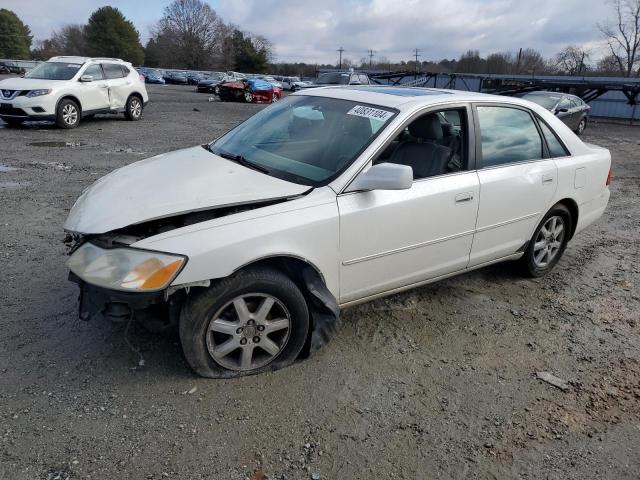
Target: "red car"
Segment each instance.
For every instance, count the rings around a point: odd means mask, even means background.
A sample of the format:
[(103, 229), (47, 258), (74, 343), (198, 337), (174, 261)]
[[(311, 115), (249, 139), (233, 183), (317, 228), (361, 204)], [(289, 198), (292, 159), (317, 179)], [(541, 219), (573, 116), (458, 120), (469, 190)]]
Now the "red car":
[(247, 103), (270, 103), (278, 101), (282, 98), (282, 89), (271, 84), (271, 83), (258, 79), (241, 79), (241, 80), (223, 83), (218, 86), (219, 91), (218, 95), (222, 101), (243, 101)]

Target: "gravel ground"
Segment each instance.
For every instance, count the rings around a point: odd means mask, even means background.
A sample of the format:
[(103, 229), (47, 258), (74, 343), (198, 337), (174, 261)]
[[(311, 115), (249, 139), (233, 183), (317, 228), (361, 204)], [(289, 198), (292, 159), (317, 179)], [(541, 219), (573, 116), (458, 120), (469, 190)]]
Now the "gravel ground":
[[(257, 111), (261, 106), (213, 102), (189, 86), (150, 87), (151, 102), (142, 121), (134, 124), (119, 117), (98, 117), (69, 132), (42, 124), (0, 129), (0, 253), (2, 260), (0, 315), (0, 479), (132, 478), (283, 479), (461, 478), (636, 479), (640, 476), (640, 262), (640, 129), (621, 125), (590, 124), (584, 140), (612, 149), (615, 174), (610, 205), (604, 217), (572, 241), (559, 265), (548, 277), (533, 280), (517, 277), (507, 265), (498, 265), (344, 311), (344, 325), (331, 343), (315, 356), (279, 372), (234, 380), (204, 380), (192, 374), (183, 357), (176, 334), (154, 335), (134, 326), (126, 338), (123, 326), (77, 320), (77, 287), (67, 281), (62, 226), (67, 212), (83, 188), (113, 169), (162, 152), (203, 143)], [(536, 379), (535, 371), (548, 371), (569, 382), (566, 392)], [(145, 360), (141, 368), (137, 349)]]

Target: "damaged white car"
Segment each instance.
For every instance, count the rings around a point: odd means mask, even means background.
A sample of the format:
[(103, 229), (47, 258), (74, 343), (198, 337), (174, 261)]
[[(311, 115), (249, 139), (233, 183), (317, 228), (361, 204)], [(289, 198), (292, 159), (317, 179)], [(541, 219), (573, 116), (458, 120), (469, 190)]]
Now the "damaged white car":
[(570, 239), (602, 214), (608, 202), (611, 159), (608, 150), (583, 143), (568, 127), (542, 107), (519, 99), (443, 90), (368, 86), (308, 89), (268, 107), (212, 143), (153, 157), (114, 171), (85, 190), (72, 209), (65, 224), (73, 250), (68, 263), (71, 279), (80, 285), (80, 318), (104, 317), (124, 321), (139, 320), (152, 327), (178, 327), (186, 359), (198, 374), (208, 377), (227, 377), (279, 369), (324, 344), (334, 331), (341, 308), (505, 260), (517, 260), (525, 274), (537, 276), (547, 273), (559, 261)]

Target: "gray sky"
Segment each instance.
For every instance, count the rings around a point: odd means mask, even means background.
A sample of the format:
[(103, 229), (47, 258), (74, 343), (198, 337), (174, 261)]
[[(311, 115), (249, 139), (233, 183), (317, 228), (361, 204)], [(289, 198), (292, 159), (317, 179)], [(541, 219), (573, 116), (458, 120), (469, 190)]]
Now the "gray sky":
[[(604, 52), (596, 23), (604, 21), (611, 14), (609, 5), (603, 0), (315, 0), (208, 0), (212, 6), (225, 21), (239, 25), (241, 29), (264, 35), (274, 43), (277, 61), (337, 62), (337, 48), (344, 46), (345, 57), (358, 61), (370, 49), (393, 61), (410, 60), (414, 48), (421, 49), (421, 59), (456, 58), (467, 49), (479, 49), (482, 55), (497, 51), (515, 51), (520, 47), (532, 47), (551, 57), (565, 46), (571, 44), (586, 46), (596, 60)], [(36, 39), (46, 38), (54, 30), (68, 23), (85, 23), (91, 12), (100, 6), (111, 5), (118, 8), (135, 23), (145, 43), (149, 35), (149, 29), (160, 17), (169, 0), (2, 0), (0, 6), (13, 10), (30, 26)]]

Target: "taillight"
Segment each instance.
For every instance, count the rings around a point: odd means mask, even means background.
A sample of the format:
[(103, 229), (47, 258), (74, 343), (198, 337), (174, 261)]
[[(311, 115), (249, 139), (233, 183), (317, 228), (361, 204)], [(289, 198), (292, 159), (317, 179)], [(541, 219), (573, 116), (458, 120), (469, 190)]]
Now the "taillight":
[(612, 178), (612, 169), (610, 168), (606, 181), (606, 186), (609, 186), (611, 182)]
[(143, 75), (139, 75), (139, 79), (141, 82), (145, 82), (145, 77)]

